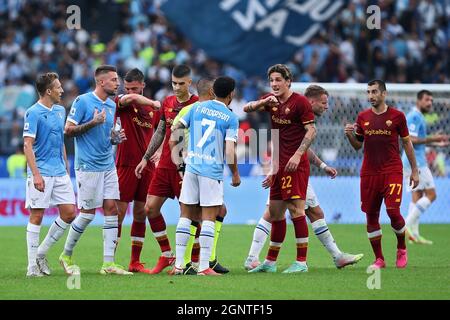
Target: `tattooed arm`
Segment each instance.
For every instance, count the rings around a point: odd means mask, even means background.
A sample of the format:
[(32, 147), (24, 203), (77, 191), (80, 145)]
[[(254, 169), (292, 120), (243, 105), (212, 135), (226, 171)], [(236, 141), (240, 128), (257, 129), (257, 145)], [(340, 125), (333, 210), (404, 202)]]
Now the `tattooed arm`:
[(316, 129), (314, 124), (312, 123), (305, 125), (305, 127), (307, 131), (299, 147), (292, 157), (290, 159), (285, 168), (286, 173), (287, 172), (291, 172), (296, 171), (299, 164), (302, 156), (308, 149), (312, 143), (316, 135)]
[(165, 119), (161, 119), (158, 125), (157, 129), (153, 135), (151, 140), (143, 157), (141, 161), (138, 165), (135, 170), (135, 173), (138, 178), (141, 178), (141, 174), (150, 159), (160, 147), (164, 140), (166, 129), (166, 124)]
[(100, 114), (97, 110), (95, 110), (93, 119), (90, 121), (86, 123), (80, 125), (76, 125), (76, 124), (70, 121), (67, 121), (65, 127), (65, 135), (72, 137), (80, 136), (92, 128), (106, 121), (106, 111), (104, 108)]

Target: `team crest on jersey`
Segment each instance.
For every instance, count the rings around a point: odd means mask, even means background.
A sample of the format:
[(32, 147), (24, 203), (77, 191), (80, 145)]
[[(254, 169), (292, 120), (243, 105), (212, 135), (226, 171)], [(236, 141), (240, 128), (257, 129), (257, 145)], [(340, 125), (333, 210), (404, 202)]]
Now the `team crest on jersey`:
[(153, 111), (149, 112), (149, 116), (152, 117), (153, 117), (153, 112), (151, 112)]
[(173, 108), (171, 108), (167, 109), (168, 112), (172, 112), (173, 110)]
[(365, 121), (364, 126), (368, 126), (370, 123), (371, 122), (366, 122)]
[(274, 112), (278, 110), (278, 108), (277, 107), (273, 107), (272, 110), (273, 112), (274, 110)]
[(388, 120), (387, 119), (386, 124), (388, 127), (391, 126), (392, 122), (391, 120)]
[(134, 112), (137, 113), (138, 113), (137, 107), (136, 109), (134, 106)]
[(112, 111), (113, 110), (109, 109), (108, 110), (111, 115), (113, 115)]
[(59, 112), (58, 114), (61, 119), (63, 119), (63, 115), (62, 112)]
[(290, 111), (290, 109), (288, 108), (287, 109), (286, 107), (285, 112), (287, 115)]

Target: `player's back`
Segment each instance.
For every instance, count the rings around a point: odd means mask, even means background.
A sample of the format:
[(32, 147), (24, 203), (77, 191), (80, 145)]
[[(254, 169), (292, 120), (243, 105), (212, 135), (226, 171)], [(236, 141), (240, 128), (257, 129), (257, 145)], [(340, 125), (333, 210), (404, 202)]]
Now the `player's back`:
[[(415, 107), (407, 114), (406, 118), (408, 126), (409, 134), (414, 137), (422, 138), (422, 139), (426, 138), (427, 132), (426, 123), (425, 118), (421, 112)], [(418, 167), (423, 167), (427, 165), (425, 152), (426, 144), (413, 144), (415, 154)], [(403, 160), (403, 165), (409, 167), (410, 165), (405, 152), (403, 150), (402, 162)]]
[(221, 102), (216, 100), (211, 100), (194, 105), (187, 115), (180, 120), (189, 126), (190, 130), (189, 144), (188, 145), (187, 170), (198, 175), (209, 177), (218, 180), (222, 180), (223, 176), (224, 156), (225, 140), (237, 141), (238, 117)]

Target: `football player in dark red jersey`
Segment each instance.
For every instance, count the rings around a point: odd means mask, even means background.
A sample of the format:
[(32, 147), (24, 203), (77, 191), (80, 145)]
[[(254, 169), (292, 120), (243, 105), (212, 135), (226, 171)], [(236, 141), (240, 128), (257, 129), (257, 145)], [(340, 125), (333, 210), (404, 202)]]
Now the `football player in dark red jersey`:
[(366, 213), (367, 223), (367, 232), (376, 260), (370, 267), (378, 269), (386, 267), (381, 245), (382, 232), (379, 222), (379, 218), (381, 205), (384, 199), (387, 213), (391, 221), (391, 225), (397, 237), (397, 250), (396, 267), (401, 268), (406, 267), (408, 261), (405, 240), (405, 222), (400, 212), (402, 193), (403, 169), (399, 151), (399, 145), (398, 141), (400, 137), (412, 170), (410, 183), (413, 188), (417, 186), (419, 181), (419, 176), (413, 146), (410, 139), (406, 119), (404, 113), (386, 104), (385, 100), (387, 93), (385, 82), (379, 80), (373, 80), (368, 83), (367, 95), (372, 107), (359, 113), (355, 124), (345, 124), (345, 135), (354, 149), (358, 150), (364, 146), (364, 156), (360, 176), (361, 210)]
[(134, 170), (141, 160), (146, 151), (145, 147), (149, 143), (154, 131), (154, 127), (159, 123), (159, 109), (161, 105), (159, 101), (155, 101), (147, 98), (142, 94), (145, 86), (144, 75), (139, 69), (135, 68), (127, 72), (124, 78), (124, 83), (126, 94), (117, 96), (115, 100), (117, 105), (116, 114), (116, 122), (120, 120), (120, 124), (128, 139), (118, 146), (116, 157), (116, 164), (119, 181), (120, 199), (117, 203), (119, 211), (119, 227), (118, 238), (120, 239), (122, 223), (128, 208), (129, 203), (134, 201), (133, 208), (133, 220), (131, 228), (131, 238), (132, 244), (130, 264), (128, 270), (134, 272), (141, 272), (147, 273), (151, 272), (140, 262), (140, 255), (145, 238), (146, 222), (146, 216), (144, 211), (144, 207), (147, 196), (147, 191), (154, 172), (154, 165), (151, 161), (143, 171), (141, 179), (137, 179)]
[(310, 169), (307, 151), (316, 135), (316, 129), (314, 123), (314, 114), (310, 103), (307, 98), (291, 90), (292, 75), (290, 71), (285, 65), (277, 64), (269, 68), (267, 73), (272, 91), (257, 101), (250, 102), (244, 106), (244, 112), (263, 110), (270, 113), (273, 130), (278, 130), (279, 141), (273, 140), (274, 145), (279, 144), (273, 150), (279, 150), (278, 158), (276, 152), (272, 156), (272, 171), (263, 183), (264, 188), (270, 187), (270, 196), (269, 211), (272, 222), (271, 240), (268, 254), (264, 262), (248, 272), (276, 272), (276, 261), (286, 234), (286, 227), (285, 210), (289, 210), (294, 225), (297, 248), (297, 254), (296, 261), (283, 273), (308, 272), (306, 261), (308, 242), (308, 230), (305, 213), (305, 202)]
[(164, 141), (161, 157), (152, 180), (149, 187), (147, 200), (145, 206), (145, 212), (149, 220), (152, 231), (161, 249), (162, 253), (155, 267), (150, 272), (154, 274), (160, 273), (165, 268), (173, 264), (175, 260), (167, 235), (166, 224), (160, 210), (167, 198), (178, 198), (180, 194), (182, 181), (177, 167), (173, 162), (171, 156), (171, 151), (169, 145), (172, 124), (179, 111), (184, 107), (198, 101), (198, 97), (189, 92), (189, 88), (192, 82), (191, 73), (191, 69), (185, 65), (176, 65), (172, 71), (172, 87), (175, 94), (165, 98), (162, 104), (161, 111), (161, 117), (157, 129), (148, 145), (147, 150), (141, 161), (135, 169), (135, 173), (138, 178), (141, 178), (142, 173), (148, 162)]

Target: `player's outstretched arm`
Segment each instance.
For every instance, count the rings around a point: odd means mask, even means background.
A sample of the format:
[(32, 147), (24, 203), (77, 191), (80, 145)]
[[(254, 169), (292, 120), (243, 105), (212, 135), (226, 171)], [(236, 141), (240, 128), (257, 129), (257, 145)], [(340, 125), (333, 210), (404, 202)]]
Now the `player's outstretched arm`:
[(333, 179), (337, 176), (338, 173), (336, 169), (327, 165), (326, 163), (319, 158), (311, 148), (308, 148), (307, 152), (309, 161), (315, 165), (317, 167), (323, 170)]
[(436, 134), (430, 135), (424, 138), (414, 137), (415, 136), (410, 136), (411, 141), (413, 145), (424, 144), (435, 146), (444, 147), (449, 145), (450, 143), (450, 136), (448, 135), (437, 133), (439, 134)]
[(236, 142), (230, 140), (226, 140), (226, 151), (225, 149), (226, 157), (226, 161), (231, 171), (232, 175), (232, 181), (231, 186), (235, 187), (239, 186), (241, 182), (237, 163), (237, 161)]
[(270, 107), (278, 105), (279, 103), (275, 96), (269, 96), (265, 98), (260, 100), (254, 101), (252, 101), (248, 103), (244, 106), (243, 110), (248, 113), (251, 112), (264, 110), (265, 106), (269, 106)]
[(138, 94), (126, 94), (121, 97), (119, 101), (119, 108), (121, 107), (125, 107), (130, 105), (133, 104), (141, 106), (151, 106), (156, 109), (160, 109), (161, 105), (160, 101), (152, 100), (142, 95)]
[(83, 134), (92, 128), (96, 126), (105, 122), (106, 120), (106, 110), (104, 109), (99, 113), (96, 108), (95, 112), (94, 110), (94, 115), (92, 120), (86, 123), (79, 125), (77, 125), (69, 120), (66, 123), (64, 131), (65, 135), (66, 135), (70, 137), (75, 137)]
[(287, 172), (292, 172), (296, 171), (299, 164), (302, 156), (308, 149), (312, 143), (316, 136), (316, 128), (313, 122), (309, 124), (306, 124), (305, 127), (306, 133), (299, 147), (294, 154), (290, 159), (285, 168), (286, 173)]
[(419, 174), (414, 151), (413, 145), (409, 136), (408, 136), (401, 139), (402, 141), (403, 147), (411, 167), (411, 171), (412, 171), (410, 179), (410, 185), (411, 185), (413, 189), (418, 185), (419, 181)]
[(24, 136), (24, 152), (26, 159), (28, 165), (32, 173), (33, 177), (33, 182), (36, 189), (41, 192), (44, 192), (45, 186), (45, 182), (42, 177), (36, 163), (35, 155), (32, 148), (35, 140), (35, 138), (26, 136), (25, 138)]
[(362, 148), (363, 144), (363, 136), (356, 136), (355, 131), (355, 124), (346, 124), (344, 129), (346, 137), (354, 149), (357, 151)]

